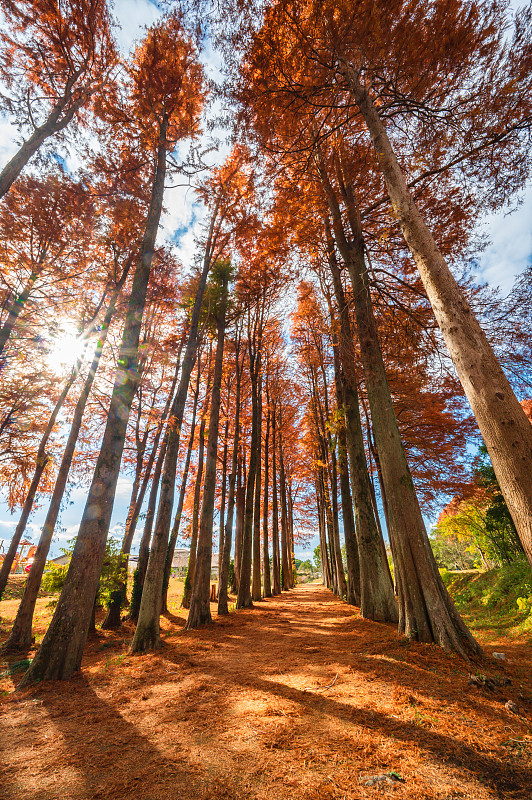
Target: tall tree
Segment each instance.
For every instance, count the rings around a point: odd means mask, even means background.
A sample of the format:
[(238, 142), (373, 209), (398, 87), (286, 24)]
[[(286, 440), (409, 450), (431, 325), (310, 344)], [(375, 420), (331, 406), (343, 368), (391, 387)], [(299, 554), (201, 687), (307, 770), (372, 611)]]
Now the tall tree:
[(174, 488), (181, 427), (190, 377), (196, 357), (200, 316), (205, 288), (209, 271), (218, 258), (222, 256), (231, 239), (241, 225), (246, 225), (246, 215), (242, 210), (248, 195), (253, 192), (253, 176), (247, 167), (246, 154), (236, 147), (221, 168), (215, 169), (209, 179), (197, 190), (211, 208), (210, 221), (204, 244), (203, 264), (191, 318), (189, 337), (183, 361), (179, 386), (172, 408), (171, 421), (168, 431), (168, 444), (161, 484), (161, 492), (152, 546), (136, 631), (131, 646), (131, 652), (138, 652), (157, 647), (159, 643), (159, 619), (165, 556), (167, 548), (174, 494)]
[(197, 559), (187, 624), (188, 630), (211, 622), (210, 603), (210, 582), (212, 555), (213, 521), (216, 481), (216, 474), (221, 388), (229, 279), (231, 267), (230, 262), (218, 262), (214, 265), (213, 276), (215, 282), (219, 284), (219, 299), (215, 311), (218, 330), (214, 371), (213, 376), (205, 474), (199, 532)]
[(126, 264), (112, 293), (101, 325), (100, 332), (89, 370), (76, 404), (71, 426), (52, 494), (48, 510), (31, 567), (10, 636), (4, 645), (6, 650), (28, 648), (31, 644), (33, 615), (43, 573), (65, 490), (86, 404), (96, 375), (108, 332), (116, 307), (118, 297), (127, 277), (131, 263), (130, 259)]
[[(479, 203), (498, 205), (524, 184), (529, 174), (531, 98), (530, 42), (532, 37), (532, 16), (528, 8), (516, 16), (510, 48), (504, 37), (507, 5), (502, 2), (456, 2), (450, 0), (379, 2), (361, 0), (357, 5), (309, 0), (280, 0), (268, 7), (260, 35), (245, 39), (249, 48), (242, 69), (250, 82), (240, 80), (239, 96), (248, 102), (247, 114), (263, 132), (274, 124), (274, 118), (287, 125), (279, 106), (314, 116), (317, 108), (323, 109), (322, 123), (333, 108), (339, 110), (344, 126), (360, 144), (369, 137), (376, 155), (367, 172), (383, 176), (393, 219), (398, 221), (414, 260), (455, 367), (485, 441), (501, 488), (528, 557), (532, 564), (532, 433), (524, 414), (467, 299), (449, 269), (440, 238), (425, 222), (420, 199), (423, 182), (435, 193), (434, 176), (438, 175), (442, 186), (461, 199), (460, 172), (468, 177), (469, 204), (473, 184)], [(304, 125), (290, 133), (305, 137), (309, 127)], [(454, 214), (462, 215), (462, 208), (448, 204)], [(453, 168), (457, 177), (447, 178)]]
[(240, 354), (241, 346), (241, 333), (237, 324), (235, 344), (235, 416), (233, 438), (233, 448), (229, 483), (227, 519), (224, 536), (224, 545), (223, 552), (220, 556), (220, 568), (218, 600), (218, 615), (225, 615), (229, 613), (227, 601), (230, 560), (232, 543), (233, 519), (235, 505), (236, 483), (240, 442), (240, 417), (242, 366)]
[(0, 74), (11, 91), (0, 97), (3, 108), (12, 114), (18, 126), (30, 130), (30, 134), (0, 173), (0, 197), (6, 194), (20, 173), (47, 138), (61, 133), (74, 119), (83, 123), (87, 117), (83, 114), (110, 82), (119, 57), (112, 37), (109, 11), (105, 0), (65, 0), (60, 4), (51, 0), (4, 0), (3, 11), (9, 22), (0, 33)]
[(69, 677), (80, 666), (103, 560), (129, 414), (137, 384), (137, 353), (148, 284), (163, 200), (167, 152), (177, 140), (195, 134), (203, 97), (203, 73), (196, 59), (195, 49), (182, 31), (176, 17), (171, 17), (149, 31), (142, 45), (137, 49), (132, 70), (131, 114), (143, 130), (147, 147), (151, 149), (155, 161), (150, 205), (132, 286), (107, 424), (65, 583), (49, 629), (22, 683), (26, 685), (36, 680)]

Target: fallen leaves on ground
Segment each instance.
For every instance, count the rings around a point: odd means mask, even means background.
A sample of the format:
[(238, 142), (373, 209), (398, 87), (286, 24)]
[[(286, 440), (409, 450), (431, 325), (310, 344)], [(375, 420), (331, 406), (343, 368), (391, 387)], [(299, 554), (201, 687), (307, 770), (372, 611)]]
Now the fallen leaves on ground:
[[(355, 800), (390, 797), (412, 800), (529, 800), (532, 781), (532, 757), (526, 722), (532, 718), (532, 653), (525, 644), (502, 642), (508, 660), (503, 665), (488, 658), (477, 670), (484, 679), (471, 683), (472, 666), (434, 646), (412, 643), (398, 637), (394, 626), (363, 620), (357, 610), (339, 601), (322, 586), (306, 585), (256, 604), (255, 608), (216, 619), (210, 628), (184, 632), (182, 611), (163, 618), (163, 647), (155, 653), (130, 658), (126, 651), (134, 629), (125, 623), (118, 632), (102, 632), (90, 641), (81, 674), (70, 681), (44, 684), (20, 694), (11, 692), (21, 673), (4, 676), (0, 687), (9, 691), (1, 705), (0, 797), (4, 800), (159, 800)], [(507, 702), (517, 704), (522, 718), (508, 712)]]

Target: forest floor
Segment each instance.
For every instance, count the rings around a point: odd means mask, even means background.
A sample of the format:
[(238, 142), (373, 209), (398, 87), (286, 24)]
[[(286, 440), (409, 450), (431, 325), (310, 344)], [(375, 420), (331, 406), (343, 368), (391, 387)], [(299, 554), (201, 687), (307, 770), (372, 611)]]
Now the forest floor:
[[(70, 681), (41, 684), (32, 691), (12, 692), (22, 673), (7, 674), (5, 661), (0, 686), (6, 693), (0, 703), (0, 800), (288, 800), (348, 800), (389, 797), (417, 800), (500, 799), (531, 800), (532, 788), (532, 704), (532, 649), (527, 641), (498, 635), (478, 636), (486, 645), (486, 661), (473, 667), (433, 646), (416, 644), (398, 637), (394, 626), (369, 622), (321, 586), (308, 584), (256, 604), (252, 609), (216, 619), (212, 626), (196, 631), (183, 631), (185, 612), (170, 613), (163, 621), (163, 646), (157, 653), (129, 658), (126, 651), (134, 629), (125, 623), (118, 632), (100, 632), (90, 639), (81, 674)], [(505, 707), (509, 699), (518, 706), (521, 718)], [(497, 663), (491, 652), (504, 651), (507, 661)], [(470, 686), (470, 672), (477, 682)]]

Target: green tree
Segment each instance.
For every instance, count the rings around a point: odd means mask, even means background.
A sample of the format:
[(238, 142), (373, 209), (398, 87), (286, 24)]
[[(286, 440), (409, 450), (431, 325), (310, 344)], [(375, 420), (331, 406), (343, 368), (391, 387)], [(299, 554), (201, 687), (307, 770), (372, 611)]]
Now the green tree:
[(524, 551), (515, 526), (503, 496), (498, 482), (486, 447), (483, 443), (479, 449), (479, 453), (475, 461), (474, 481), (485, 490), (488, 502), (485, 512), (485, 534), (491, 550), (500, 563), (510, 563), (523, 555)]
[(471, 482), (446, 507), (440, 516), (432, 537), (432, 546), (440, 566), (451, 566), (441, 562), (449, 560), (454, 568), (467, 568), (471, 555), (477, 552), (485, 568), (511, 563), (523, 556), (523, 549), (515, 527), (499, 486), (486, 446), (482, 445), (473, 463), (473, 474)]

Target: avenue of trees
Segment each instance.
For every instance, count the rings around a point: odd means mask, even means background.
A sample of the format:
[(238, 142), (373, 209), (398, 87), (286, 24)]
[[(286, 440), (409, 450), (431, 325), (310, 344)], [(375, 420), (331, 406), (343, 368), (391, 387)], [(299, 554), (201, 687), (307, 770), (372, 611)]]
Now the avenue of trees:
[[(532, 6), (511, 17), (504, 2), (481, 0), (273, 0), (263, 3), (232, 0), (228, 10), (206, 2), (171, 3), (126, 57), (118, 51), (111, 11), (104, 0), (6, 0), (0, 40), (1, 103), (19, 145), (0, 173), (0, 489), (19, 519), (0, 567), (1, 596), (36, 503), (47, 511), (6, 652), (30, 648), (34, 610), (53, 539), (72, 486), (85, 485), (87, 497), (52, 622), (21, 684), (67, 678), (79, 669), (109, 563), (109, 529), (120, 475), (130, 477), (131, 491), (119, 552), (113, 552), (113, 583), (105, 578), (106, 628), (120, 627), (125, 616), (135, 624), (131, 654), (158, 648), (174, 549), (182, 540), (191, 548), (182, 601), (190, 629), (211, 623), (212, 550), (219, 552), (217, 612), (227, 615), (231, 593), (238, 611), (295, 586), (297, 544), (319, 535), (319, 567), (324, 584), (370, 620), (396, 623), (399, 633), (474, 660), (483, 653), (447, 594), (423, 519), (448, 503), (438, 523), (440, 560), (442, 536), (453, 542), (457, 562), (467, 566), (464, 517), (483, 528), (474, 543), (485, 566), (522, 556), (532, 564), (532, 459), (529, 268), (506, 299), (472, 279), (479, 223), (487, 212), (517, 201), (530, 173), (532, 110)], [(180, 263), (174, 241), (164, 243), (160, 225), (176, 185), (185, 185), (201, 212), (192, 263)], [(203, 45), (216, 46), (223, 62), (220, 86), (206, 78)], [(128, 588), (126, 561), (140, 536), (138, 563)], [(228, 143), (217, 157), (210, 131), (220, 124)], [(63, 364), (61, 345), (68, 332), (77, 358)], [(214, 112), (221, 100), (227, 112), (222, 122)], [(467, 453), (482, 447), (473, 465)]]

